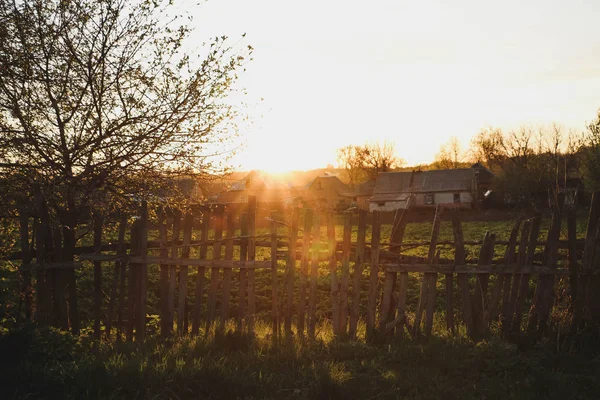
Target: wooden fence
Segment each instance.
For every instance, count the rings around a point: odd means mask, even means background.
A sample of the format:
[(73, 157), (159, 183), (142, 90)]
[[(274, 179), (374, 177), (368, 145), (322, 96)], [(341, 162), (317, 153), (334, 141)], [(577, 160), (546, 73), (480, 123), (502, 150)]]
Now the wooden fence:
[[(146, 332), (149, 265), (159, 265), (159, 309), (161, 334), (165, 336), (225, 331), (227, 321), (235, 320), (236, 331), (253, 333), (255, 328), (257, 290), (270, 292), (270, 308), (260, 311), (261, 317), (270, 319), (273, 339), (294, 334), (315, 338), (317, 325), (327, 318), (336, 336), (356, 339), (360, 320), (365, 322), (365, 339), (431, 335), (436, 311), (444, 316), (447, 330), (455, 334), (460, 324), (470, 337), (477, 339), (497, 330), (505, 337), (527, 334), (537, 336), (547, 333), (558, 280), (567, 284), (572, 332), (600, 321), (600, 278), (597, 259), (600, 195), (594, 194), (592, 201), (585, 240), (577, 240), (575, 209), (563, 208), (562, 201), (555, 207), (546, 238), (539, 238), (541, 217), (516, 220), (508, 241), (500, 242), (494, 233), (487, 232), (482, 241), (465, 242), (459, 211), (436, 209), (429, 241), (410, 244), (402, 243), (406, 226), (401, 213), (396, 214), (389, 243), (381, 242), (381, 214), (362, 211), (339, 214), (321, 210), (293, 209), (284, 217), (271, 215), (269, 232), (258, 235), (256, 225), (256, 199), (251, 197), (246, 211), (239, 216), (221, 206), (196, 208), (184, 214), (178, 211), (159, 211), (157, 223), (150, 224), (146, 206), (130, 227), (125, 217), (121, 219), (115, 243), (102, 243), (102, 218), (94, 218), (94, 244), (92, 249), (77, 249), (78, 262), (62, 262), (60, 231), (50, 229), (43, 217), (36, 219), (34, 235), (29, 232), (30, 221), (26, 215), (21, 218), (21, 252), (12, 258), (21, 258), (22, 291), (27, 318), (79, 332), (80, 326), (75, 269), (94, 264), (94, 333), (99, 338), (103, 331), (109, 338), (114, 328), (128, 340), (142, 341)], [(453, 239), (454, 259), (440, 259), (440, 224), (442, 213), (450, 213)], [(317, 312), (317, 289), (324, 262), (328, 265), (330, 301), (327, 316)], [(416, 306), (409, 307), (409, 279), (416, 275), (421, 279)], [(102, 267), (115, 267), (109, 293), (102, 293)], [(404, 247), (428, 246), (427, 258), (402, 255)], [(481, 245), (476, 260), (466, 260), (465, 243)], [(233, 281), (237, 283), (237, 316), (231, 313)], [(256, 272), (262, 269), (270, 271), (261, 288), (257, 288)], [(559, 262), (559, 247), (568, 249), (568, 263)], [(336, 218), (343, 220), (341, 240), (336, 240)], [(560, 240), (561, 224), (566, 219), (568, 240)], [(257, 248), (262, 248), (267, 257), (257, 260)], [(190, 268), (196, 268), (195, 283), (190, 283)], [(436, 308), (436, 298), (441, 296), (443, 306)], [(440, 277), (445, 283), (437, 290)], [(367, 224), (372, 238), (367, 240)], [(497, 246), (505, 251), (497, 255)]]

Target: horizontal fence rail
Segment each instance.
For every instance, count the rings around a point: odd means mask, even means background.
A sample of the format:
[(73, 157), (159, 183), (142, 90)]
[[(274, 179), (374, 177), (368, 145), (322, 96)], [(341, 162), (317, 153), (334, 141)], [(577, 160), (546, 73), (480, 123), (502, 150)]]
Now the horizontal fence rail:
[[(379, 212), (358, 211), (335, 215), (331, 210), (293, 209), (283, 216), (274, 214), (267, 218), (268, 226), (257, 233), (257, 200), (252, 196), (242, 213), (221, 206), (192, 208), (186, 212), (156, 209), (157, 219), (150, 222), (146, 206), (130, 226), (124, 215), (119, 219), (117, 239), (103, 244), (103, 217), (93, 217), (94, 245), (67, 249), (66, 240), (42, 213), (32, 224), (28, 215), (21, 216), (21, 250), (8, 255), (7, 260), (19, 260), (26, 319), (78, 332), (81, 326), (78, 308), (77, 279), (73, 269), (94, 267), (92, 318), (95, 336), (117, 334), (117, 339), (144, 341), (150, 309), (158, 314), (161, 336), (225, 332), (230, 320), (238, 332), (254, 333), (257, 317), (270, 322), (273, 340), (293, 334), (315, 338), (317, 325), (327, 321), (335, 336), (356, 339), (363, 322), (365, 339), (431, 336), (436, 315), (445, 321), (445, 328), (454, 335), (463, 326), (467, 335), (476, 340), (496, 331), (508, 338), (524, 334), (540, 336), (547, 332), (553, 307), (558, 305), (557, 285), (567, 285), (572, 332), (600, 321), (598, 298), (600, 279), (596, 247), (600, 214), (600, 195), (593, 195), (585, 238), (577, 239), (574, 209), (565, 207), (561, 198), (555, 206), (546, 237), (540, 238), (540, 216), (516, 220), (507, 240), (496, 240), (496, 232), (487, 232), (482, 240), (465, 240), (459, 211), (438, 208), (433, 216), (429, 241), (403, 241), (407, 224), (414, 223), (397, 211), (388, 241), (381, 240), (382, 220)], [(453, 240), (439, 240), (441, 221), (451, 222)], [(427, 256), (419, 257), (402, 253), (418, 247), (427, 248)], [(468, 259), (466, 246), (479, 250)], [(453, 258), (441, 258), (441, 250), (452, 252)], [(565, 230), (568, 239), (559, 239)]]

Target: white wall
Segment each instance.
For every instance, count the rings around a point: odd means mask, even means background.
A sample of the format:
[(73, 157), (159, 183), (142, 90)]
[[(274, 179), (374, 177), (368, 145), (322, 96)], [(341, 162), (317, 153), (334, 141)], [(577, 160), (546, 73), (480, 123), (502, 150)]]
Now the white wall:
[(369, 207), (369, 211), (379, 211), (383, 212), (390, 211), (394, 211), (398, 209), (402, 209), (406, 207), (406, 202), (404, 201), (391, 201), (389, 202), (385, 202), (384, 205), (378, 205), (378, 203), (372, 202), (371, 202)]

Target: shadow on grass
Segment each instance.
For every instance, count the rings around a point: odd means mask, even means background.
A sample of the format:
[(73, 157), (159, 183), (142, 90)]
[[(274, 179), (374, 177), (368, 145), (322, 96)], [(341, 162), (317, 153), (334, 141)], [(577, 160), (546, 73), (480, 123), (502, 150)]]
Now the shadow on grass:
[(462, 399), (597, 398), (600, 391), (600, 358), (593, 352), (576, 353), (556, 352), (556, 345), (547, 341), (522, 352), (516, 345), (496, 339), (473, 343), (463, 337), (435, 337), (427, 341), (404, 340), (399, 342), (370, 344), (319, 337), (315, 340), (300, 340), (296, 337), (274, 346), (269, 335), (269, 326), (258, 326), (256, 337), (231, 331), (206, 337), (183, 337), (165, 341), (152, 337), (143, 345), (122, 343), (118, 346), (106, 343), (95, 347), (87, 337), (79, 338), (51, 329), (42, 330), (31, 327), (0, 336), (0, 392), (3, 398), (61, 398), (161, 399), (174, 398), (287, 398), (298, 399), (431, 398)]

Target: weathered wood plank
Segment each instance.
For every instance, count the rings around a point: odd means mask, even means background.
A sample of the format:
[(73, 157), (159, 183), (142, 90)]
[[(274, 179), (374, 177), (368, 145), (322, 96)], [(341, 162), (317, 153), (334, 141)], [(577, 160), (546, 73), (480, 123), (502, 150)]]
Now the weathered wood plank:
[(359, 210), (357, 233), (357, 242), (356, 249), (353, 272), (353, 283), (352, 287), (353, 291), (349, 325), (349, 337), (355, 340), (359, 316), (360, 297), (362, 274), (364, 265), (365, 249), (366, 230), (367, 212), (364, 210)]
[[(431, 337), (434, 316), (437, 280), (437, 272), (428, 274), (428, 283), (426, 303), (426, 314), (424, 330), (427, 337)], [(432, 229), (429, 252), (428, 253), (428, 263), (436, 263), (439, 258), (439, 253), (436, 248), (440, 230), (441, 218), (443, 211), (443, 207), (437, 206)], [(417, 325), (418, 320), (416, 320), (414, 325)]]
[[(487, 289), (489, 278), (488, 274), (479, 274), (476, 276), (475, 287), (473, 292), (472, 303), (473, 315), (474, 335), (479, 336), (482, 332), (481, 328), (484, 317), (484, 311), (486, 307), (486, 301)], [(479, 254), (479, 266), (486, 264), (486, 255), (489, 251), (489, 244), (490, 232), (486, 230)]]
[(366, 330), (367, 340), (371, 340), (374, 339), (375, 332), (376, 302), (378, 291), (379, 256), (381, 231), (381, 217), (379, 211), (374, 211), (372, 214), (372, 234), (371, 259), (369, 277), (369, 285), (367, 311)]
[[(256, 196), (248, 196), (248, 212), (249, 234), (250, 236), (248, 246), (248, 261), (253, 262), (256, 258), (256, 219), (257, 207)], [(255, 281), (255, 269), (248, 269), (248, 311), (247, 322), (248, 334), (254, 335), (256, 308)], [(267, 262), (267, 268), (270, 268), (270, 262)]]
[[(497, 320), (498, 315), (505, 315), (507, 311), (510, 292), (511, 277), (504, 275), (500, 275), (497, 280), (492, 294), (489, 309), (489, 313), (490, 317), (489, 322)], [(518, 238), (518, 234), (522, 221), (520, 218), (515, 223), (511, 231), (504, 258), (504, 264), (515, 264), (515, 249)]]
[[(168, 287), (168, 295), (167, 299), (168, 311), (166, 325), (169, 337), (173, 332), (175, 313), (176, 269), (176, 265), (173, 263), (169, 263), (168, 272), (169, 270)], [(173, 217), (173, 221), (171, 241), (171, 259), (175, 260), (179, 260), (179, 248), (178, 244), (181, 233), (181, 224), (182, 214), (180, 210), (176, 210)], [(164, 260), (160, 260), (158, 264), (167, 264)]]
[(336, 252), (336, 239), (334, 215), (330, 212), (327, 212), (326, 217), (328, 240), (328, 250), (330, 254), (329, 263), (329, 271), (331, 279), (331, 287), (330, 294), (332, 313), (332, 326), (334, 335), (339, 336), (340, 334), (340, 287), (337, 270), (338, 268), (335, 250)]
[[(223, 277), (222, 290), (223, 290), (222, 299), (221, 316), (218, 330), (222, 333), (225, 331), (226, 323), (229, 318), (231, 283), (233, 270), (230, 268), (226, 268), (223, 273)], [(235, 234), (235, 215), (231, 211), (227, 214), (226, 223), (226, 230), (225, 249), (224, 260), (229, 261), (233, 260), (233, 250), (234, 252), (233, 238)]]
[(311, 254), (310, 284), (308, 308), (308, 318), (307, 333), (310, 338), (314, 338), (316, 323), (316, 305), (318, 269), (319, 265), (318, 258), (311, 255), (317, 253), (318, 253), (320, 246), (320, 235), (321, 213), (322, 212), (316, 211), (313, 217), (313, 221)]
[[(195, 287), (195, 297), (194, 314), (192, 320), (192, 335), (198, 335), (202, 312), (202, 302), (204, 293), (205, 279), (205, 266), (198, 266)], [(210, 222), (210, 210), (205, 210), (202, 212), (201, 233), (198, 261), (202, 261), (206, 260), (208, 247), (207, 245)]]
[[(463, 312), (463, 319), (465, 323), (467, 335), (472, 338), (474, 332), (472, 309), (470, 292), (468, 280), (468, 274), (464, 273), (460, 273), (457, 278), (461, 295)], [(464, 237), (461, 223), (457, 209), (452, 214), (452, 219), (453, 237), (455, 245), (455, 256), (454, 265), (463, 265), (465, 261)]]
[(271, 234), (271, 287), (272, 300), (272, 334), (273, 342), (277, 343), (279, 339), (279, 303), (278, 290), (279, 286), (277, 274), (277, 269), (278, 265), (277, 260), (277, 227), (275, 221), (275, 213), (271, 212), (270, 218), (271, 218), (270, 226)]
[[(22, 264), (27, 264), (31, 263), (32, 257), (32, 253), (30, 250), (29, 227), (29, 215), (22, 208), (19, 213), (20, 242), (22, 257)], [(31, 321), (33, 316), (33, 296), (32, 277), (30, 271), (21, 271), (22, 287), (22, 295), (24, 303), (24, 308), (25, 318), (27, 321)], [(33, 233), (31, 239), (31, 244), (33, 244)]]
[(526, 220), (523, 224), (518, 250), (517, 259), (517, 271), (510, 277), (506, 277), (505, 279), (512, 279), (512, 282), (509, 295), (507, 307), (503, 309), (501, 329), (504, 336), (508, 335), (511, 329), (516, 311), (518, 296), (520, 289), (520, 283), (522, 275), (522, 271), (519, 270), (525, 263), (531, 227), (531, 220)]
[[(169, 321), (169, 266), (165, 264), (159, 264), (160, 272), (160, 314), (161, 336), (164, 337), (168, 337), (171, 333)], [(160, 210), (158, 216), (158, 229), (160, 246), (159, 255), (162, 258), (168, 258), (167, 222), (166, 214), (164, 210)]]
[[(180, 265), (179, 278), (177, 317), (177, 331), (178, 335), (184, 335), (188, 333), (185, 329), (185, 322), (187, 294), (188, 265)], [(190, 253), (190, 243), (192, 235), (193, 221), (194, 219), (192, 214), (189, 212), (185, 214), (183, 224), (183, 241), (184, 247), (182, 248), (181, 259), (189, 259)]]
[(350, 257), (351, 244), (352, 222), (352, 217), (351, 213), (347, 212), (344, 215), (343, 247), (342, 262), (341, 280), (340, 295), (340, 307), (339, 326), (338, 333), (346, 336), (348, 320), (348, 297), (349, 279)]
[(291, 214), (291, 223), (288, 230), (290, 239), (288, 246), (288, 253), (286, 269), (286, 302), (284, 326), (285, 332), (288, 337), (292, 335), (292, 321), (293, 303), (294, 281), (296, 257), (296, 245), (298, 229), (298, 209), (293, 207)]
[[(136, 341), (143, 342), (145, 337), (146, 323), (147, 286), (148, 276), (148, 264), (145, 262), (139, 265), (138, 285), (139, 289), (136, 310)], [(144, 256), (147, 251), (148, 221), (148, 216), (147, 203), (143, 200), (140, 218), (136, 221), (139, 225), (138, 232), (137, 254)]]
[[(219, 268), (213, 264), (211, 271), (208, 298), (208, 317), (206, 323), (206, 329), (205, 334), (208, 335), (216, 315), (217, 292), (219, 284)], [(221, 256), (223, 229), (223, 205), (218, 205), (215, 211), (215, 241), (213, 247), (212, 260), (220, 260)]]
[[(520, 276), (519, 292), (511, 331), (514, 334), (520, 334), (523, 315), (525, 309), (525, 305), (528, 294), (531, 277), (531, 274), (523, 273)], [(526, 257), (523, 263), (530, 266), (533, 262), (541, 224), (541, 219), (539, 216), (532, 218)]]
[[(239, 310), (236, 325), (236, 330), (240, 333), (244, 331), (245, 325), (247, 306), (247, 270), (241, 267), (239, 277), (240, 281), (238, 294)], [(243, 212), (240, 218), (241, 232), (241, 236), (248, 236), (248, 212)], [(242, 241), (240, 248), (240, 261), (243, 262), (247, 261), (248, 255), (248, 240), (247, 238)]]
[(299, 287), (297, 309), (297, 329), (299, 335), (303, 335), (305, 330), (306, 308), (308, 304), (307, 294), (309, 270), (309, 263), (311, 255), (311, 243), (313, 219), (313, 209), (305, 209), (304, 214), (304, 218), (302, 244), (302, 252), (299, 275)]
[[(94, 264), (94, 339), (99, 340), (101, 336), (101, 316), (102, 294), (102, 270), (101, 261), (95, 261)], [(95, 214), (93, 220), (93, 238), (95, 251), (99, 252), (101, 248), (102, 242), (103, 218), (101, 215)]]
[[(552, 307), (553, 299), (554, 276), (548, 275), (539, 277), (533, 304), (528, 322), (528, 332), (533, 332), (537, 330), (538, 335), (546, 332), (548, 318)], [(564, 194), (560, 192), (555, 206), (550, 227), (548, 232), (545, 249), (545, 264), (549, 269), (557, 269), (558, 253), (558, 243), (560, 236), (561, 223), (564, 206)]]
[[(107, 315), (105, 324), (106, 326), (106, 337), (110, 338), (111, 331), (114, 314), (114, 310), (117, 299), (117, 293), (121, 272), (121, 264), (125, 262), (121, 260), (115, 262), (113, 279), (108, 307)], [(127, 222), (125, 215), (122, 212), (119, 219), (118, 242), (118, 246), (117, 255), (122, 256), (125, 252), (124, 244)]]

